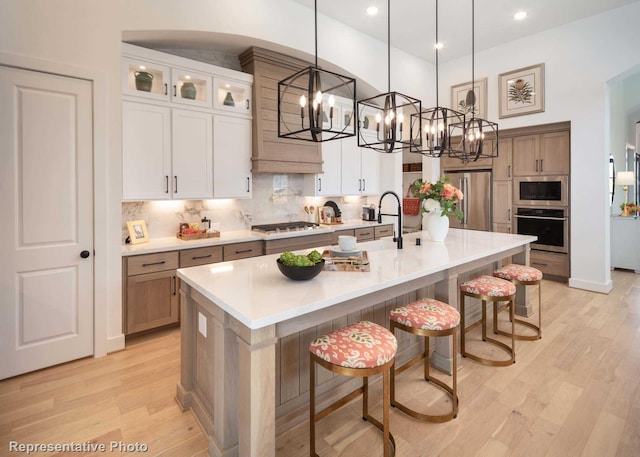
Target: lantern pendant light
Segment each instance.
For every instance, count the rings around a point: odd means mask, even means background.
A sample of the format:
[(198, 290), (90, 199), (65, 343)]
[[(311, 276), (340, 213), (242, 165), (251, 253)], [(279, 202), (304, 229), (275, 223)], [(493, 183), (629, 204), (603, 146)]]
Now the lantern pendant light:
[(390, 0), (388, 0), (388, 51), (387, 55), (388, 61), (388, 92), (366, 99), (358, 101), (357, 107), (358, 119), (358, 146), (375, 150), (382, 153), (388, 153), (401, 152), (403, 148), (419, 147), (420, 141), (419, 133), (421, 125), (418, 118), (418, 131), (413, 135), (410, 127), (412, 116), (421, 113), (421, 101), (412, 97), (390, 90)]
[(471, 117), (466, 119), (464, 124), (454, 126), (455, 135), (459, 135), (461, 138), (460, 143), (463, 147), (463, 152), (459, 152), (459, 148), (454, 149), (449, 152), (450, 156), (455, 157), (465, 162), (473, 162), (483, 158), (491, 158), (498, 157), (498, 124), (475, 116), (476, 112), (475, 106), (477, 98), (475, 92), (475, 0), (472, 0), (472, 75), (471, 88), (467, 94), (465, 102), (467, 106), (472, 106)]
[(343, 122), (340, 113), (340, 106), (349, 106), (351, 112), (355, 112), (356, 104), (356, 83), (355, 79), (322, 69), (318, 67), (317, 35), (317, 0), (314, 0), (315, 51), (315, 64), (304, 69), (283, 80), (278, 83), (278, 137), (315, 142), (321, 142), (355, 136), (356, 128), (353, 122)]
[(465, 114), (455, 110), (439, 106), (439, 89), (438, 78), (439, 74), (438, 65), (438, 0), (436, 0), (435, 28), (436, 34), (436, 43), (435, 50), (436, 54), (435, 67), (436, 73), (435, 77), (436, 83), (436, 107), (425, 109), (421, 113), (412, 115), (411, 121), (412, 137), (418, 135), (421, 139), (420, 144), (412, 145), (410, 152), (415, 153), (419, 153), (427, 157), (437, 158), (444, 154), (450, 154), (452, 149), (458, 147), (457, 153), (464, 153), (464, 135), (461, 136), (462, 141), (453, 146), (451, 139), (451, 133), (455, 131), (455, 125), (465, 125)]

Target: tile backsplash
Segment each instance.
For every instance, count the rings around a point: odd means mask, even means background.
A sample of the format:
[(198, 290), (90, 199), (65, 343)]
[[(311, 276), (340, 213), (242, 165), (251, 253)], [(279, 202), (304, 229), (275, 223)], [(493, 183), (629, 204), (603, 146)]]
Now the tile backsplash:
[(132, 220), (145, 220), (150, 238), (170, 237), (175, 235), (181, 222), (193, 223), (198, 222), (205, 216), (213, 222), (220, 223), (222, 232), (250, 229), (250, 225), (305, 220), (309, 220), (309, 215), (305, 213), (304, 207), (312, 205), (317, 208), (329, 200), (336, 202), (342, 212), (344, 220), (360, 219), (362, 204), (377, 204), (378, 196), (366, 197), (355, 196), (345, 197), (304, 197), (304, 175), (298, 174), (285, 175), (265, 174), (253, 174), (252, 199), (197, 200), (182, 200), (122, 202), (122, 241), (128, 236), (126, 222)]

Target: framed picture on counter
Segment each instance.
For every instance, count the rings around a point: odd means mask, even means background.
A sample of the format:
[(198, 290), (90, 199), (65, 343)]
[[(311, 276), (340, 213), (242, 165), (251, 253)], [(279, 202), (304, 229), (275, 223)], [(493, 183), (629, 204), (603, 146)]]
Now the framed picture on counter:
[(499, 86), (499, 119), (541, 112), (545, 111), (544, 100), (544, 63), (539, 64), (499, 74), (498, 80)]
[(147, 228), (146, 224), (144, 220), (138, 220), (134, 221), (127, 221), (127, 226), (129, 234), (131, 244), (135, 244), (147, 242), (149, 241), (149, 237)]

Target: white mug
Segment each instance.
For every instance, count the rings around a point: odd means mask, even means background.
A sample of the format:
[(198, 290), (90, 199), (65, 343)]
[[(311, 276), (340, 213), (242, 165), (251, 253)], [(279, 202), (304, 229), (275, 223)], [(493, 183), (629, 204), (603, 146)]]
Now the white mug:
[(341, 250), (347, 252), (356, 250), (356, 246), (357, 240), (355, 236), (351, 236), (341, 235), (342, 236), (338, 236), (338, 243)]

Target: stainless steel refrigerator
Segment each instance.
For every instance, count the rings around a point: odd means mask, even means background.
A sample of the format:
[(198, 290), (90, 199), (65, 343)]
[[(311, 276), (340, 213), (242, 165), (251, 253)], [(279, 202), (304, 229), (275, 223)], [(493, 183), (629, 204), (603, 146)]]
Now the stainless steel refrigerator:
[(492, 176), (491, 171), (471, 171), (447, 172), (444, 175), (449, 178), (451, 184), (461, 189), (464, 196), (461, 207), (464, 213), (463, 221), (459, 222), (458, 218), (454, 216), (450, 216), (450, 227), (476, 230), (491, 231), (492, 215)]

